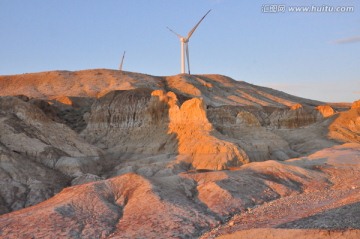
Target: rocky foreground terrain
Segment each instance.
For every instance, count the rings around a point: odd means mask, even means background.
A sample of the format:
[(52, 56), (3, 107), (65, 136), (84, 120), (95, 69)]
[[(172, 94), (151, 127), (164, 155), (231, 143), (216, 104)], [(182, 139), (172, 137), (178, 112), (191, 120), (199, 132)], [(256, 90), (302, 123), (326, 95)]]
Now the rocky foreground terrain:
[(99, 69), (73, 72), (57, 71), (0, 77), (0, 238), (262, 238), (360, 238), (360, 100), (353, 103), (328, 103), (305, 99), (268, 88), (257, 86), (219, 75), (182, 75), (162, 77), (112, 70)]

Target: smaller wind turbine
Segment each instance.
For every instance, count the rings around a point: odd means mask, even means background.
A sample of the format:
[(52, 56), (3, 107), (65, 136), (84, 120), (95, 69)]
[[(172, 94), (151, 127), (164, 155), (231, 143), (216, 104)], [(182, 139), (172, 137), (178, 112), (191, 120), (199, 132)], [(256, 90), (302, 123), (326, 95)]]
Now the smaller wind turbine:
[(188, 68), (188, 72), (190, 75), (190, 71), (189, 52), (188, 43), (190, 38), (196, 29), (202, 21), (208, 14), (211, 10), (209, 10), (200, 20), (191, 30), (186, 37), (182, 36), (174, 31), (168, 27), (167, 28), (179, 38), (181, 45), (181, 73), (185, 73), (185, 53), (186, 51), (186, 56)]
[(122, 71), (124, 59), (125, 57), (125, 53), (127, 52), (124, 51), (121, 61), (120, 65), (119, 66), (119, 70)]

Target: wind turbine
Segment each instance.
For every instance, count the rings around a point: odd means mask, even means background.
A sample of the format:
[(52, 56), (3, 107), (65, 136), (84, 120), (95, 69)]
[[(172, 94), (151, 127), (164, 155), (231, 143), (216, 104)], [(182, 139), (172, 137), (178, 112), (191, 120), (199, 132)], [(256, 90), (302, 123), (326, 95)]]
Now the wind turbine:
[(211, 8), (200, 20), (195, 26), (191, 29), (186, 37), (182, 36), (174, 31), (168, 27), (167, 28), (179, 38), (181, 46), (181, 73), (185, 74), (185, 53), (186, 55), (187, 62), (188, 68), (188, 72), (190, 75), (190, 71), (189, 52), (188, 43), (190, 38), (196, 29), (202, 21), (208, 14), (211, 10)]
[(125, 53), (127, 52), (124, 51), (121, 61), (120, 65), (119, 66), (119, 70), (122, 71), (123, 64), (125, 56)]

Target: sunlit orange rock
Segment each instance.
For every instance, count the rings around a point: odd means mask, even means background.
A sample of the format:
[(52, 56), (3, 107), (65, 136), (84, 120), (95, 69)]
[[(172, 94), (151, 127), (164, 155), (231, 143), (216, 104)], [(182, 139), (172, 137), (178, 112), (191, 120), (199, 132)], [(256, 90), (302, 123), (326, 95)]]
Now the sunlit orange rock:
[(353, 102), (351, 107), (352, 109), (356, 108), (360, 108), (360, 100), (355, 101)]
[(185, 101), (179, 108), (175, 94), (171, 92), (165, 93), (161, 91), (154, 91), (151, 95), (159, 97), (159, 100), (165, 102), (169, 105), (169, 133), (176, 135), (178, 142), (178, 153), (190, 157), (194, 167), (198, 169), (217, 169), (219, 170), (234, 166), (238, 166), (249, 161), (244, 151), (234, 144), (218, 137), (211, 124), (208, 120), (206, 114), (206, 107), (203, 100), (198, 98), (195, 98)]
[(296, 110), (299, 109), (303, 107), (300, 103), (298, 103), (293, 105), (289, 108), (292, 110)]
[(356, 107), (358, 108), (353, 108), (348, 111), (342, 112), (339, 113), (338, 117), (336, 117), (334, 121), (328, 126), (329, 130), (328, 134), (330, 138), (334, 139), (341, 142), (355, 142), (360, 143), (360, 107)]
[(55, 99), (55, 100), (63, 104), (68, 105), (72, 105), (73, 103), (71, 99), (69, 97), (65, 96), (62, 96)]
[(333, 108), (331, 106), (327, 105), (319, 105), (321, 106), (317, 106), (315, 109), (324, 117), (327, 117), (332, 116), (335, 112)]

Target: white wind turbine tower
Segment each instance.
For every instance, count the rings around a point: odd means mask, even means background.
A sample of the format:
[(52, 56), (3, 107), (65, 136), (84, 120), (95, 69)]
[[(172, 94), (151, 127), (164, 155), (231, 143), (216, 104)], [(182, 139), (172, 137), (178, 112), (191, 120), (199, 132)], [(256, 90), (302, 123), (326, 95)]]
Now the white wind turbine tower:
[(186, 51), (186, 56), (188, 68), (188, 72), (190, 75), (190, 71), (189, 52), (188, 43), (190, 38), (196, 29), (202, 21), (208, 14), (211, 10), (209, 10), (200, 20), (191, 30), (185, 38), (168, 27), (167, 28), (179, 38), (181, 45), (181, 73), (185, 73), (185, 53)]
[(124, 51), (121, 61), (120, 65), (119, 66), (119, 70), (122, 71), (124, 59), (125, 57), (125, 53), (127, 52)]

